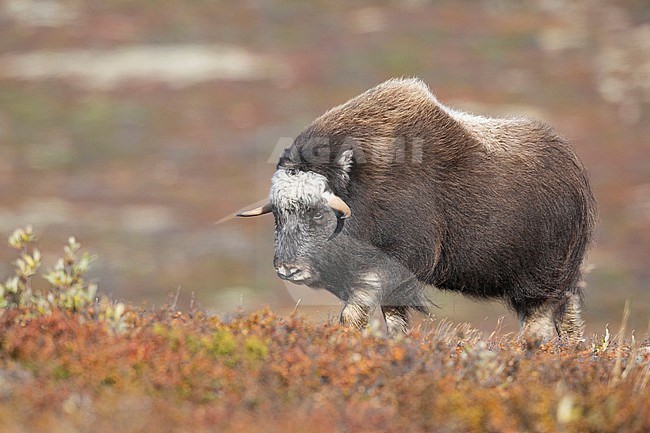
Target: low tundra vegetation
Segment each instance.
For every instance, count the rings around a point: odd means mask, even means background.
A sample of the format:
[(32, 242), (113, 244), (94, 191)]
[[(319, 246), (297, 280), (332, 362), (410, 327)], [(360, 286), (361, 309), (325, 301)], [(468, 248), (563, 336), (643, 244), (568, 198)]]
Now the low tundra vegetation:
[[(0, 430), (6, 432), (295, 432), (427, 432), (635, 432), (650, 431), (650, 342), (626, 333), (595, 335), (577, 349), (554, 342), (543, 344), (497, 333), (486, 337), (469, 326), (439, 321), (429, 322), (400, 339), (387, 339), (373, 327), (361, 332), (331, 323), (313, 323), (298, 315), (280, 316), (268, 309), (216, 317), (196, 308), (179, 312), (172, 306), (151, 310), (113, 301), (97, 294), (97, 288), (83, 277), (92, 259), (74, 238), (69, 239), (62, 256), (51, 269), (41, 270), (43, 258), (36, 247), (32, 228), (18, 229), (8, 240), (19, 256), (14, 263), (15, 272), (0, 287)], [(36, 290), (35, 278), (46, 285)]]

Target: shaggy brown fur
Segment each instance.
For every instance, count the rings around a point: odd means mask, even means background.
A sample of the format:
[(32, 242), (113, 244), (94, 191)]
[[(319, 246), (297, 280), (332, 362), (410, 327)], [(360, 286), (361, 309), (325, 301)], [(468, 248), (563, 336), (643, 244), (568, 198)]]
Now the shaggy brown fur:
[(295, 170), (320, 173), (327, 178), (329, 188), (347, 203), (353, 213), (343, 233), (382, 251), (412, 272), (421, 282), (474, 297), (503, 299), (517, 312), (524, 326), (534, 334), (550, 339), (552, 330), (575, 340), (582, 336), (580, 266), (594, 231), (595, 205), (586, 172), (571, 146), (544, 123), (519, 118), (493, 119), (470, 115), (447, 108), (436, 100), (424, 83), (416, 79), (396, 79), (384, 83), (325, 113), (306, 128), (280, 158), (278, 170)]

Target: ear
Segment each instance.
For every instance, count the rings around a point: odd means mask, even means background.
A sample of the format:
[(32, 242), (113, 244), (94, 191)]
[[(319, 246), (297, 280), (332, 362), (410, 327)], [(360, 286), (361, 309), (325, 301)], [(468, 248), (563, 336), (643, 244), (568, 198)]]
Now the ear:
[(342, 172), (342, 176), (346, 179), (346, 184), (349, 177), (349, 173), (351, 169), (353, 162), (353, 149), (347, 149), (340, 154), (337, 159), (336, 163)]

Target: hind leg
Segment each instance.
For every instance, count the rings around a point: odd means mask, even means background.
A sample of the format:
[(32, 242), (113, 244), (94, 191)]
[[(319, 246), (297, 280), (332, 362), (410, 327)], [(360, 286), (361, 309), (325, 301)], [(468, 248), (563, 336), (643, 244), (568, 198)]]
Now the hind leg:
[(524, 338), (529, 339), (528, 338), (545, 341), (550, 341), (555, 337), (556, 331), (553, 313), (554, 309), (550, 306), (545, 304), (531, 311), (523, 311), (518, 312), (520, 323), (521, 331)]
[(564, 299), (556, 308), (553, 315), (553, 318), (559, 337), (566, 340), (570, 343), (575, 343), (583, 341), (584, 327), (584, 322), (582, 318), (582, 297), (580, 292), (567, 292)]
[(562, 339), (570, 343), (576, 343), (582, 341), (584, 330), (584, 322), (582, 319), (582, 297), (579, 288), (571, 292), (567, 292), (561, 300), (549, 300), (541, 305), (531, 309), (515, 309), (518, 311), (522, 333), (525, 338), (533, 338), (548, 341), (552, 339), (557, 335)]

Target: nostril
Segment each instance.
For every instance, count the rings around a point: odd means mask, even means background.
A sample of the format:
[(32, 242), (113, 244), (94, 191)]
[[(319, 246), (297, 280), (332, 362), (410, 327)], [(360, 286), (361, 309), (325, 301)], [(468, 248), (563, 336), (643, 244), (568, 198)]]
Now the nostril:
[(276, 272), (282, 276), (286, 276), (288, 273), (288, 272), (287, 268), (283, 265), (277, 267)]

